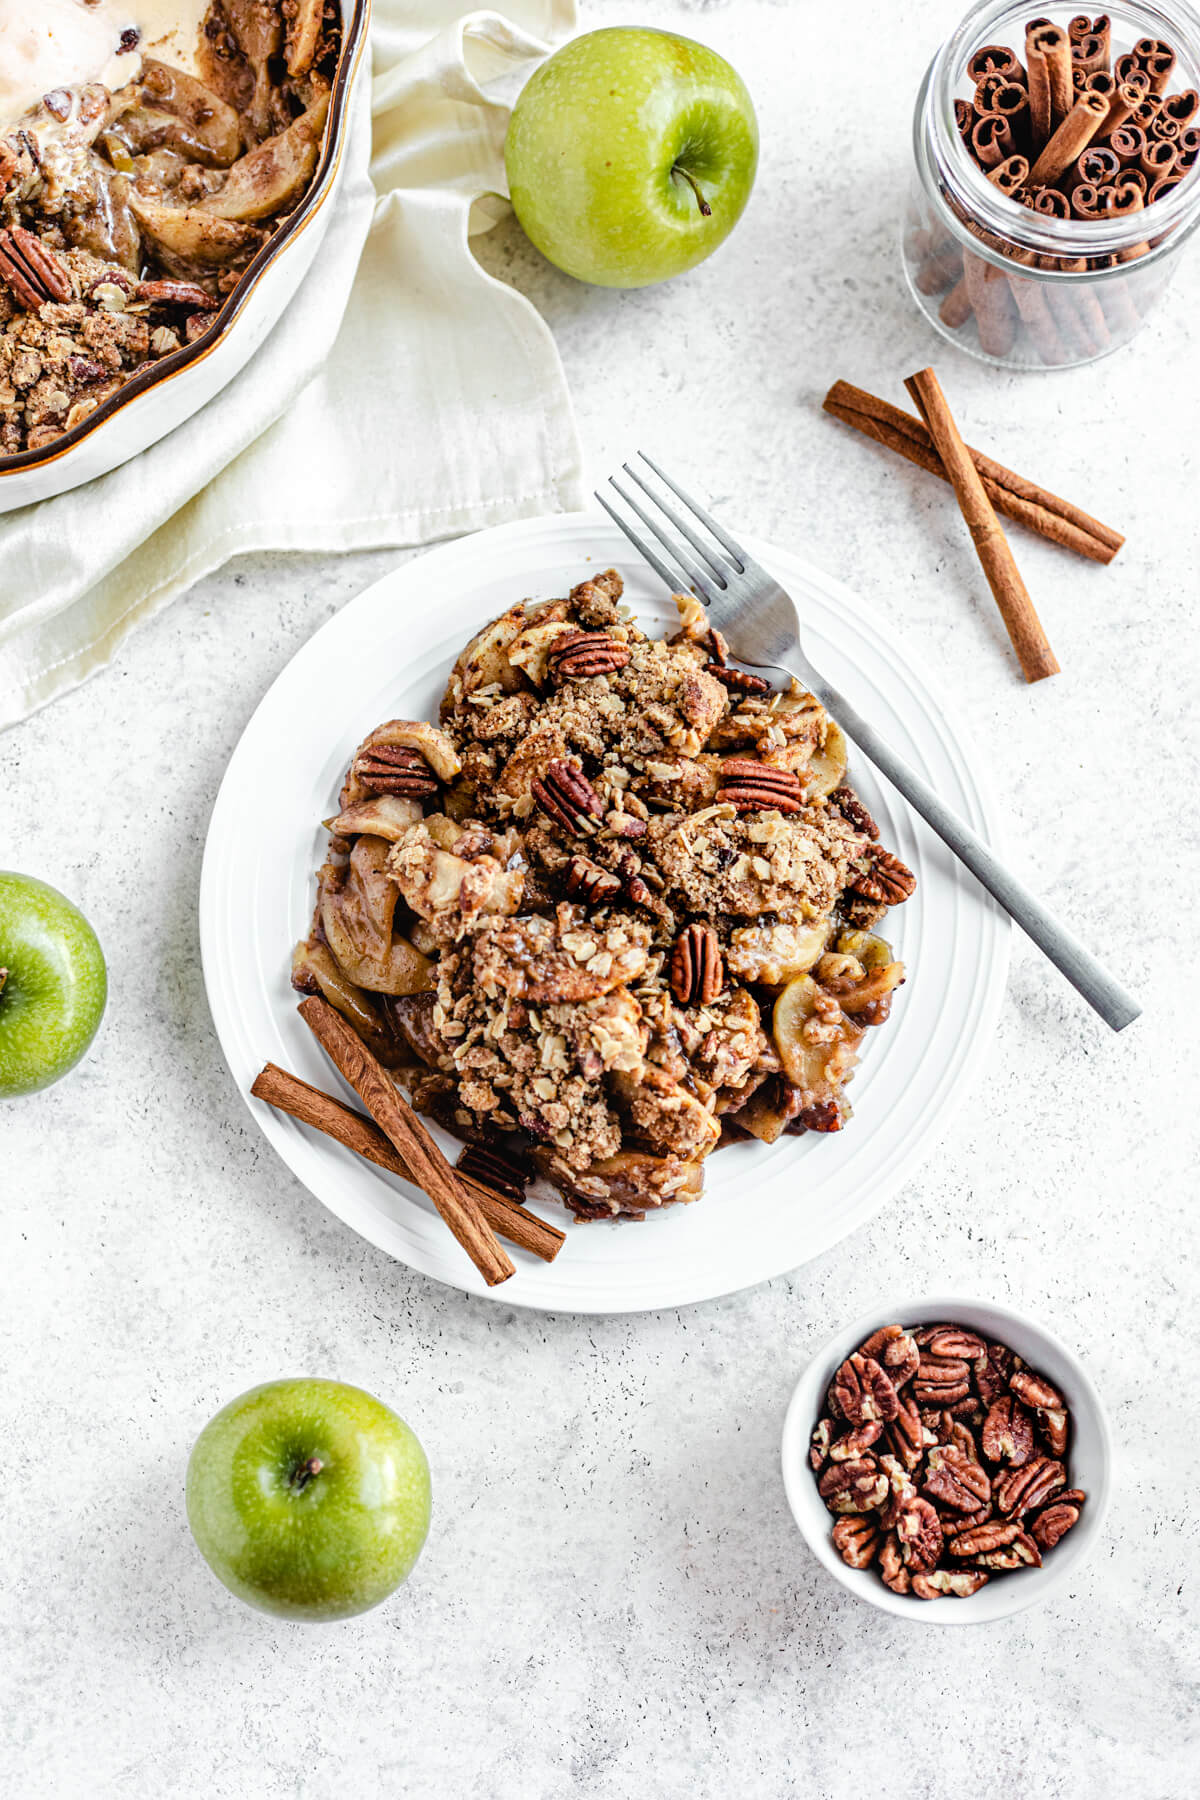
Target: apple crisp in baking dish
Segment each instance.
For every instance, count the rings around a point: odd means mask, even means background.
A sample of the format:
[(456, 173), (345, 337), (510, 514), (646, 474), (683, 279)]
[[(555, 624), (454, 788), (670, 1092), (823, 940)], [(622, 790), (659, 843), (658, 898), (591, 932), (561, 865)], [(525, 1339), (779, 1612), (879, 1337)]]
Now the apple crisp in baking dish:
[(139, 370), (203, 336), (248, 264), (304, 197), (317, 168), (341, 41), (339, 9), (321, 0), (40, 0), (0, 0), (0, 456), (41, 449), (84, 420)]
[(904, 971), (875, 927), (916, 886), (845, 779), (845, 739), (815, 698), (795, 685), (786, 693), (729, 664), (727, 648), (692, 596), (676, 596), (680, 628), (667, 640), (646, 636), (620, 604), (622, 579), (611, 569), (551, 603), (518, 603), (474, 637), (453, 666), (438, 723), (390, 720), (372, 731), (356, 752), (339, 799), (310, 937), (295, 951), (293, 985), (322, 995), (348, 1019), (421, 1110), (457, 1136), (549, 1180), (578, 1218), (628, 1217), (700, 1195), (704, 1159), (735, 1138), (841, 1130), (850, 1115), (844, 1092), (866, 1031), (885, 1022)]

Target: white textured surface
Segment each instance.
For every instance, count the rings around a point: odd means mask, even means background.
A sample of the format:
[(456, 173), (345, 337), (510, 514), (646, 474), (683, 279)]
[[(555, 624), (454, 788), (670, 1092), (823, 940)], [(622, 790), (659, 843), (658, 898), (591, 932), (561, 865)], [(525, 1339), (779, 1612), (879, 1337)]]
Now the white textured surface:
[[(487, 246), (488, 264), (532, 294), (558, 334), (597, 477), (642, 441), (707, 487), (749, 532), (797, 542), (885, 609), (974, 719), (981, 752), (1008, 793), (1014, 859), (1143, 994), (1147, 1017), (1114, 1041), (1022, 944), (986, 1076), (926, 1167), (874, 1224), (792, 1278), (695, 1311), (612, 1321), (522, 1316), (432, 1287), (358, 1241), (306, 1197), (249, 1127), (216, 1051), (199, 979), (194, 898), (207, 813), (228, 753), (266, 684), (313, 628), (392, 560), (260, 561), (205, 586), (144, 632), (109, 674), (0, 740), (0, 858), (61, 884), (91, 915), (111, 956), (111, 1014), (93, 1057), (67, 1082), (0, 1115), (0, 1348), (4, 1503), (0, 1515), (0, 1768), (18, 1795), (312, 1797), (334, 1791), (501, 1800), (751, 1795), (853, 1800), (884, 1778), (890, 1796), (1177, 1800), (1195, 1791), (1197, 1666), (1194, 1476), (1196, 957), (1188, 925), (1197, 873), (1195, 572), (1200, 560), (1192, 413), (1200, 370), (1195, 253), (1161, 314), (1132, 349), (1090, 370), (1041, 378), (996, 376), (933, 340), (903, 294), (893, 243), (912, 91), (955, 6), (902, 0), (841, 32), (808, 0), (682, 6), (643, 0), (639, 16), (691, 30), (732, 54), (759, 100), (766, 145), (759, 192), (732, 248), (674, 288), (628, 296), (587, 292), (544, 268), (511, 229)], [(1112, 1414), (1120, 1455), (1106, 1546), (1051, 1605), (952, 1641), (857, 1606), (809, 1559), (790, 1521), (775, 1460), (792, 1378), (816, 1342), (883, 1295), (933, 1285), (1011, 1298), (1083, 1349)], [(361, 1382), (400, 1408), (424, 1438), (434, 1466), (436, 1527), (411, 1584), (390, 1606), (342, 1627), (293, 1629), (245, 1612), (214, 1583), (191, 1548), (180, 1500), (187, 1448), (215, 1407), (261, 1378), (309, 1370)], [(818, 397), (838, 374), (899, 399), (901, 376), (934, 359), (968, 435), (1127, 530), (1131, 542), (1111, 570), (1083, 565), (1023, 535), (1012, 539), (1065, 673), (1031, 691), (1020, 682), (948, 492), (820, 415)], [(834, 155), (825, 147), (851, 90), (864, 134)], [(635, 16), (596, 0), (589, 23)], [(826, 96), (807, 68), (838, 75)]]

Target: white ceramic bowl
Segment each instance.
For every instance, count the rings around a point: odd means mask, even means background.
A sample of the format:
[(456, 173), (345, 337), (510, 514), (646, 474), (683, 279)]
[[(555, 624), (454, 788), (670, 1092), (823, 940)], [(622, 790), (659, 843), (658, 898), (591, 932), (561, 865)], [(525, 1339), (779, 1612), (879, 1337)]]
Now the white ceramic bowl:
[(64, 493), (113, 470), (151, 446), (199, 411), (239, 373), (282, 315), (315, 259), (332, 216), (331, 202), (338, 183), (351, 112), (350, 97), (357, 81), (369, 79), (369, 58), (365, 54), (371, 0), (340, 0), (343, 20), (343, 48), (335, 81), (323, 153), (306, 197), (253, 260), (203, 338), (140, 370), (87, 419), (43, 449), (0, 458), (0, 514)]
[[(1052, 1333), (1026, 1315), (994, 1302), (937, 1295), (878, 1307), (829, 1339), (808, 1365), (795, 1388), (786, 1416), (782, 1445), (783, 1476), (791, 1511), (810, 1549), (827, 1571), (854, 1595), (890, 1613), (937, 1625), (970, 1625), (1004, 1618), (1047, 1598), (1087, 1561), (1102, 1534), (1110, 1489), (1112, 1450), (1108, 1421), (1098, 1393), (1078, 1357)], [(945, 1321), (962, 1325), (1011, 1348), (1063, 1394), (1071, 1415), (1071, 1438), (1067, 1454), (1068, 1482), (1088, 1495), (1078, 1523), (1046, 1557), (1043, 1566), (994, 1578), (970, 1598), (944, 1597), (930, 1602), (894, 1593), (885, 1586), (876, 1568), (855, 1571), (844, 1562), (832, 1543), (833, 1519), (821, 1498), (808, 1460), (809, 1438), (823, 1411), (825, 1391), (836, 1369), (874, 1330), (893, 1322), (914, 1326)]]

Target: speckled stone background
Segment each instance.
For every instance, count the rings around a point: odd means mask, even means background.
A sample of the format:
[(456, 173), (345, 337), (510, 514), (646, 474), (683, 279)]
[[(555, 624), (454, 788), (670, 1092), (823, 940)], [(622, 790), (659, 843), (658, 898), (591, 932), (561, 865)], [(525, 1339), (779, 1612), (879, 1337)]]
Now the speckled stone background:
[[(922, 1169), (869, 1230), (769, 1286), (687, 1312), (606, 1321), (525, 1315), (430, 1285), (349, 1234), (291, 1179), (250, 1126), (212, 1035), (198, 960), (195, 897), (207, 818), (225, 762), (265, 687), (315, 628), (397, 558), (255, 560), (207, 583), (141, 633), (111, 672), (0, 740), (0, 859), (60, 884), (93, 918), (110, 955), (112, 998), (103, 1038), (74, 1077), (0, 1115), (0, 1481), (0, 1787), (15, 1796), (478, 1796), (485, 1800), (731, 1796), (1007, 1800), (1181, 1800), (1197, 1787), (1196, 1208), (1196, 576), (1200, 262), (1195, 252), (1160, 314), (1133, 348), (1086, 371), (1020, 379), (990, 372), (934, 339), (901, 289), (895, 243), (913, 92), (957, 5), (921, 0), (837, 11), (802, 0), (646, 0), (637, 8), (593, 0), (587, 23), (642, 18), (702, 35), (736, 60), (760, 105), (765, 149), (756, 198), (735, 240), (707, 268), (665, 289), (622, 295), (582, 289), (545, 266), (511, 227), (485, 245), (487, 266), (531, 295), (558, 336), (596, 478), (642, 442), (705, 485), (745, 530), (799, 544), (881, 606), (955, 698), (1007, 802), (1014, 862), (1144, 997), (1146, 1017), (1114, 1040), (1023, 943), (983, 1078)], [(802, 1547), (787, 1511), (776, 1457), (794, 1376), (826, 1334), (862, 1309), (930, 1284), (1015, 1300), (1083, 1350), (1110, 1407), (1120, 1454), (1106, 1544), (1070, 1587), (1045, 1607), (978, 1632), (948, 1634), (885, 1618), (835, 1588)], [(181, 1502), (186, 1453), (207, 1416), (249, 1384), (301, 1371), (360, 1381), (398, 1407), (422, 1435), (434, 1465), (436, 1525), (411, 1585), (386, 1607), (341, 1627), (293, 1628), (245, 1611), (212, 1579), (191, 1545)], [(968, 435), (1128, 530), (1128, 548), (1108, 571), (1013, 535), (1064, 672), (1033, 690), (1022, 684), (948, 491), (823, 417), (818, 398), (839, 374), (901, 400), (900, 377), (934, 359)]]

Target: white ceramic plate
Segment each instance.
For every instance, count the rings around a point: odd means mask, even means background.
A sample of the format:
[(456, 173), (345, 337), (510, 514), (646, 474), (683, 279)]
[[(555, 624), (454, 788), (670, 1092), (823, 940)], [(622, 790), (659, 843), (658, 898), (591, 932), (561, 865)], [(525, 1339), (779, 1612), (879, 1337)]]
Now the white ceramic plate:
[[(607, 518), (575, 515), (514, 523), (439, 548), (401, 568), (351, 602), (307, 643), (269, 689), (232, 756), (210, 823), (200, 894), (201, 946), (210, 1005), (222, 1046), (242, 1096), (268, 1059), (335, 1093), (345, 1090), (297, 1014), (288, 976), (292, 946), (307, 932), (328, 818), (353, 749), (376, 723), (391, 716), (434, 717), (446, 675), (459, 648), (478, 627), (518, 599), (559, 597), (589, 571), (615, 564), (626, 575), (626, 597), (649, 628), (675, 619), (669, 597)], [(990, 1040), (1008, 968), (1008, 921), (862, 758), (851, 762), (852, 778), (890, 845), (918, 875), (918, 893), (889, 920), (892, 943), (910, 971), (886, 1025), (870, 1037), (851, 1090), (855, 1116), (843, 1133), (728, 1147), (708, 1162), (702, 1200), (635, 1222), (567, 1224), (567, 1242), (553, 1266), (514, 1253), (519, 1273), (492, 1293), (504, 1303), (548, 1310), (620, 1313), (699, 1302), (767, 1279), (815, 1257), (868, 1219), (915, 1169), (968, 1087)], [(995, 840), (994, 808), (955, 728), (892, 633), (849, 591), (791, 552), (751, 541), (749, 546), (797, 598), (812, 660), (986, 839)], [(415, 1269), (469, 1292), (489, 1292), (422, 1194), (291, 1119), (246, 1098), (256, 1122), (304, 1186), (356, 1231)], [(564, 1210), (549, 1200), (537, 1208), (562, 1225)]]

